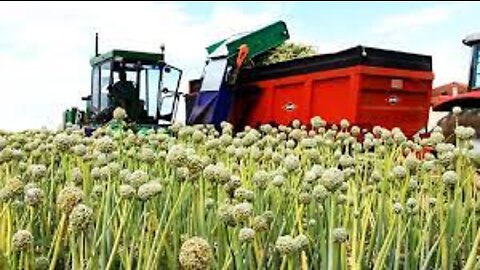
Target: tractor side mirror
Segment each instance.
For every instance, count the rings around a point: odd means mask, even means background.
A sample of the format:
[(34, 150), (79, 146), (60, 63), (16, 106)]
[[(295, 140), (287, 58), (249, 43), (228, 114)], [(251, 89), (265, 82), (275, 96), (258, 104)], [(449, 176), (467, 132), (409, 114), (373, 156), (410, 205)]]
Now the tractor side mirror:
[(89, 96), (82, 97), (81, 100), (83, 101), (87, 101), (91, 100), (91, 95), (87, 95)]

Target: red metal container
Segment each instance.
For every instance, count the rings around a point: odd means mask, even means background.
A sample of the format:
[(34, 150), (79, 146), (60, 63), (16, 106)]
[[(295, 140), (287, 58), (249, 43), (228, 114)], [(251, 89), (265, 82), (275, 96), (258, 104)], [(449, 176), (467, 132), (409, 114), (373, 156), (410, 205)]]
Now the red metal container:
[(240, 126), (248, 125), (255, 126), (267, 123), (288, 125), (296, 119), (309, 124), (312, 117), (319, 116), (331, 124), (337, 124), (343, 119), (347, 119), (351, 123), (366, 129), (370, 129), (377, 125), (387, 128), (399, 127), (409, 137), (427, 125), (432, 87), (433, 74), (431, 70), (431, 57), (362, 47), (356, 47), (336, 54), (322, 55), (253, 69), (245, 71), (235, 96), (235, 107), (229, 120)]

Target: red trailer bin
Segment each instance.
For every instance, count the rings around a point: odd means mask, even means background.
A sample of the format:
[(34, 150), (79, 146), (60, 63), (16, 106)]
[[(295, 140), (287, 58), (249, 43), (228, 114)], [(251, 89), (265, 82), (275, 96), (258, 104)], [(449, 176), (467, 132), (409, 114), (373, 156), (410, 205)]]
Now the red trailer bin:
[(377, 125), (387, 128), (399, 127), (407, 136), (411, 136), (427, 125), (432, 87), (433, 74), (430, 56), (383, 50), (359, 46), (337, 53), (304, 58), (245, 70), (241, 73), (239, 86), (235, 91), (235, 105), (231, 115), (230, 121), (239, 126), (249, 125), (256, 126), (267, 123), (288, 125), (296, 119), (309, 124), (312, 117), (319, 116), (331, 124), (338, 124), (343, 118), (362, 128), (370, 129)]

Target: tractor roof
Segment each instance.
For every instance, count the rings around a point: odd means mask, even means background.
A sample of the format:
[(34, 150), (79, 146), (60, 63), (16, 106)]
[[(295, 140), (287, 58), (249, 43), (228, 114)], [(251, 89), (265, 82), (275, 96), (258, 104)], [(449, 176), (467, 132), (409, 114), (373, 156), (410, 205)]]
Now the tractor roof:
[(159, 53), (151, 53), (134, 51), (118, 50), (113, 50), (106, 53), (97, 56), (90, 59), (90, 64), (93, 66), (103, 62), (109, 60), (116, 58), (122, 58), (123, 61), (127, 63), (134, 63), (139, 61), (144, 64), (154, 64), (160, 62), (158, 61), (163, 61), (163, 54)]
[(475, 44), (480, 42), (480, 32), (479, 32), (467, 36), (463, 41), (464, 44), (468, 46), (471, 46)]

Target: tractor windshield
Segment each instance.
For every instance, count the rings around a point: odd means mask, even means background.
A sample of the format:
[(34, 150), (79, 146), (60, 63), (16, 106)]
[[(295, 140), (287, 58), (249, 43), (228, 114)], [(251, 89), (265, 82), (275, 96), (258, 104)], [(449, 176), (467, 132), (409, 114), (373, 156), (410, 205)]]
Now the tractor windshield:
[(158, 93), (161, 69), (161, 66), (157, 65), (150, 65), (138, 63), (126, 63), (121, 66), (115, 68), (113, 74), (113, 79), (114, 83), (120, 81), (120, 72), (123, 71), (126, 73), (126, 81), (132, 83), (135, 88), (135, 92), (132, 97), (134, 104), (135, 102), (136, 115), (142, 119), (149, 118), (153, 119), (156, 115)]

